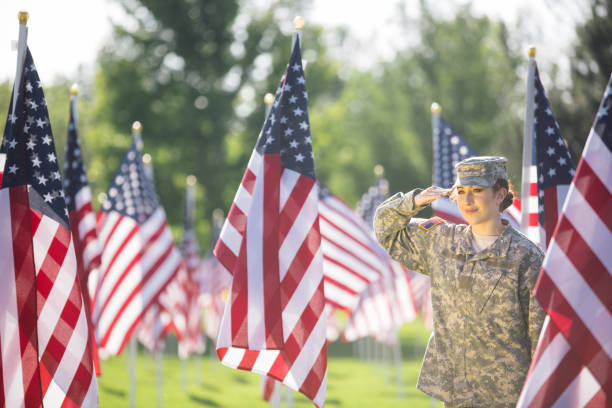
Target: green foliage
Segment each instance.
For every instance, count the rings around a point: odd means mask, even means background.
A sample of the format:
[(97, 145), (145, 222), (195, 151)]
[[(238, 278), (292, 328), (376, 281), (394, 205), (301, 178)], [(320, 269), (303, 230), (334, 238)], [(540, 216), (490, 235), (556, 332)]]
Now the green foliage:
[[(197, 194), (198, 204), (196, 228), (203, 242), (210, 229), (209, 216), (215, 207), (229, 208), (263, 121), (263, 94), (275, 91), (290, 53), (291, 30), (286, 27), (291, 20), (296, 2), (280, 1), (264, 12), (239, 7), (239, 1), (221, 0), (180, 0), (169, 2), (162, 0), (118, 0), (133, 20), (124, 26), (116, 26), (114, 38), (98, 55), (99, 68), (95, 80), (96, 94), (93, 117), (99, 155), (92, 160), (91, 173), (98, 186), (107, 186), (116, 168), (114, 160), (130, 141), (130, 125), (136, 119), (143, 123), (144, 151), (152, 155), (158, 195), (166, 209), (171, 226), (179, 226), (182, 218), (182, 198), (187, 174), (197, 175), (199, 182)], [(304, 34), (305, 58), (317, 61), (308, 73), (310, 99), (314, 103), (322, 95), (334, 96), (342, 86), (336, 75), (338, 64), (326, 56), (321, 27), (310, 26)]]
[[(520, 60), (509, 45), (505, 26), (484, 17), (474, 17), (468, 7), (461, 8), (452, 20), (437, 18), (423, 3), (422, 16), (418, 21), (419, 44), (402, 49), (395, 59), (383, 65), (379, 76), (371, 72), (353, 74), (339, 99), (329, 104), (319, 104), (314, 107), (312, 118), (318, 174), (329, 183), (330, 188), (353, 204), (373, 181), (372, 167), (378, 163), (384, 165), (393, 192), (431, 185), (432, 153), (432, 130), (430, 105), (434, 100), (443, 106), (443, 115), (468, 141), (481, 154), (505, 155), (510, 159), (510, 173), (515, 177), (520, 176), (522, 129), (521, 113), (522, 99), (520, 81), (516, 73)], [(406, 36), (415, 34), (407, 29)]]
[(557, 88), (552, 84), (549, 96), (563, 136), (566, 140), (574, 161), (577, 165), (599, 105), (612, 71), (612, 0), (590, 0), (586, 21), (576, 28), (577, 41), (574, 45), (570, 61), (570, 69), (571, 83), (569, 87)]

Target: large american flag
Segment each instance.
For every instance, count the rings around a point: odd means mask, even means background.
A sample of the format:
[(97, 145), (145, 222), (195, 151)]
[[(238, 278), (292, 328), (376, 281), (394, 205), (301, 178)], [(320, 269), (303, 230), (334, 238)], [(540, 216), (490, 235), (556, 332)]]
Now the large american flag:
[(276, 98), (251, 157), (215, 249), (215, 254), (233, 276), (230, 293), (221, 325), (217, 346), (217, 352), (222, 363), (231, 367), (248, 370), (276, 378), (288, 387), (303, 393), (318, 406), (322, 406), (325, 400), (327, 369), (326, 323), (321, 250), (321, 238), (319, 230), (318, 189), (315, 178), (311, 136), (308, 117), (307, 98), (300, 48), (300, 41), (296, 39), (288, 66), (276, 94)]
[(529, 208), (530, 215), (528, 232), (531, 239), (538, 243), (545, 249), (552, 236), (563, 204), (575, 171), (571, 156), (561, 135), (558, 124), (554, 117), (536, 66), (535, 71), (534, 95), (535, 99), (534, 124), (533, 165), (536, 169), (537, 182), (531, 184), (529, 200), (538, 204), (537, 207), (532, 204)]
[(546, 407), (551, 406), (596, 407), (612, 406), (612, 250), (612, 114), (612, 82), (611, 78), (596, 117), (547, 251), (534, 295), (548, 314), (539, 341), (518, 405), (520, 407)]
[[(87, 319), (92, 333), (94, 332), (91, 316), (91, 299), (88, 286), (90, 275), (98, 275), (95, 271), (101, 260), (101, 248), (98, 241), (96, 223), (96, 216), (93, 210), (91, 199), (92, 195), (88, 182), (77, 132), (77, 95), (71, 96), (68, 131), (64, 165), (64, 189), (70, 224), (72, 229), (77, 262), (77, 266)], [(101, 373), (95, 336), (91, 336), (93, 357), (97, 376)]]
[[(440, 187), (447, 188), (451, 188), (455, 182), (456, 178), (455, 164), (463, 160), (477, 155), (477, 153), (458, 132), (453, 129), (440, 115), (434, 122), (433, 139), (433, 184)], [(432, 209), (434, 214), (451, 222), (459, 224), (464, 224), (466, 223), (456, 203), (445, 197), (442, 197), (432, 203)], [(519, 199), (515, 197), (514, 204), (507, 209), (503, 214), (503, 218), (508, 219), (514, 226), (518, 228), (520, 224), (520, 212), (521, 204)]]
[(94, 299), (93, 317), (99, 346), (110, 354), (119, 354), (125, 345), (146, 309), (151, 305), (183, 265), (179, 250), (175, 246), (171, 232), (167, 224), (165, 212), (159, 203), (152, 180), (145, 172), (140, 152), (135, 139), (127, 152), (116, 173), (101, 211), (102, 217), (99, 221), (99, 238), (103, 248), (99, 281)]
[(0, 288), (0, 406), (12, 407), (97, 406), (97, 387), (92, 361), (88, 323), (77, 271), (77, 262), (48, 113), (42, 87), (30, 51), (26, 48), (22, 70), (18, 74), (14, 110), (9, 112), (3, 139), (2, 150), (6, 154), (0, 194), (0, 270), (3, 278)]

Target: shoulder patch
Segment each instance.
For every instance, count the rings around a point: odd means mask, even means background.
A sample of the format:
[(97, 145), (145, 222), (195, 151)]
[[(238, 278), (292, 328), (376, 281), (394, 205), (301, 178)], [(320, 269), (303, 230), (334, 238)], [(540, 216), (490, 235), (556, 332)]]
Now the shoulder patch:
[(424, 230), (428, 231), (438, 225), (446, 222), (447, 221), (439, 217), (434, 217), (420, 223), (419, 226)]

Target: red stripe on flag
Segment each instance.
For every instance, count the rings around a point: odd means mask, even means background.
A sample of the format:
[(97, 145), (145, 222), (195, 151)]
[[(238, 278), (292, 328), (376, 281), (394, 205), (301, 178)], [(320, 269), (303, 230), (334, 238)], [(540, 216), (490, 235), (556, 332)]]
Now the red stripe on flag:
[(28, 191), (26, 186), (11, 187), (9, 193), (12, 234), (12, 241), (17, 305), (21, 355), (21, 364), (25, 406), (42, 406), (42, 392), (40, 384), (40, 373), (38, 365), (37, 309), (36, 302), (36, 276), (33, 253), (32, 232), (32, 221), (30, 213)]
[(301, 392), (313, 401), (324, 379), (327, 365), (327, 341), (324, 343), (319, 355), (301, 386), (300, 391)]
[(327, 283), (332, 285), (350, 294), (351, 295), (355, 296), (359, 293), (350, 287), (344, 284), (339, 281), (332, 278), (327, 275), (324, 276), (324, 281)]
[[(158, 239), (163, 233), (167, 225), (165, 220), (149, 238), (147, 242), (141, 247), (139, 251), (124, 269), (122, 273), (116, 281), (101, 307), (97, 316), (101, 316), (119, 288), (121, 284), (130, 273), (135, 266), (139, 263), (143, 255), (149, 251), (150, 247), (155, 244)], [(120, 249), (118, 249), (107, 269), (107, 273), (109, 272), (113, 263), (123, 251), (123, 249), (133, 237), (135, 233), (139, 230), (139, 226), (135, 225), (128, 236), (122, 244)], [(166, 248), (165, 256), (169, 255), (168, 250), (170, 249)], [(145, 277), (140, 281), (146, 282)], [(150, 270), (148, 272), (146, 276), (150, 276)]]
[(282, 309), (284, 310), (299, 284), (319, 248), (321, 243), (318, 218), (316, 218), (309, 232), (302, 243), (296, 254), (283, 279), (281, 284), (282, 296)]
[[(596, 255), (588, 244), (574, 227), (567, 217), (563, 216), (559, 221), (555, 242), (558, 246), (566, 255), (583, 278), (602, 303), (607, 309), (608, 313), (612, 314), (612, 281), (612, 277), (609, 272)], [(535, 296), (540, 296), (537, 292)]]
[(241, 182), (242, 186), (252, 195), (256, 179), (256, 175), (248, 168), (247, 168)]
[(237, 205), (233, 204), (230, 209), (227, 219), (238, 232), (243, 235), (246, 230), (247, 221), (247, 217)]
[(602, 349), (602, 347), (587, 327), (556, 286), (549, 276), (548, 272), (543, 269), (536, 285), (536, 296), (551, 319), (557, 326), (571, 345), (576, 354), (580, 356), (581, 360), (590, 370), (602, 387), (610, 389), (612, 386), (612, 379), (609, 372), (608, 367), (612, 366), (612, 361)]
[(242, 359), (238, 366), (238, 369), (247, 370), (252, 370), (253, 366), (257, 359), (259, 355), (259, 351), (257, 350), (244, 350), (243, 358)]
[(594, 212), (598, 214), (599, 218), (607, 227), (612, 232), (612, 195), (602, 181), (597, 173), (595, 173), (586, 160), (581, 160), (577, 172), (579, 176), (574, 181), (575, 187), (579, 190)]
[(237, 258), (234, 254), (220, 238), (215, 245), (214, 254), (219, 261), (226, 269), (230, 274), (233, 274), (233, 270), (237, 260)]
[[(122, 242), (113, 255), (107, 267), (103, 272), (103, 275), (101, 281), (104, 281), (107, 277), (114, 264), (117, 259), (123, 252), (125, 248), (129, 243), (133, 237), (137, 234), (138, 230), (138, 226), (139, 225), (135, 224), (130, 231), (126, 236), (121, 238)], [(111, 239), (112, 235), (114, 235), (116, 225), (113, 230), (109, 236), (109, 240)], [(123, 218), (123, 216), (119, 216), (119, 223)], [(104, 249), (106, 250), (106, 245)]]
[(536, 211), (535, 213), (529, 213), (529, 226), (532, 227), (537, 227), (539, 224), (539, 215)]
[[(279, 270), (280, 231), (291, 228), (292, 220), (281, 219), (279, 215), (280, 186), (281, 174), (281, 161), (280, 154), (265, 154), (263, 166), (264, 186), (262, 199), (263, 203), (263, 255), (261, 267), (263, 271), (263, 286), (265, 322), (265, 330), (266, 346), (271, 349), (282, 347), (283, 343), (282, 312), (281, 305), (281, 292)], [(281, 221), (288, 222), (289, 226), (281, 225)]]
[(314, 184), (314, 180), (309, 177), (299, 176), (299, 177), (286, 202), (280, 214), (279, 231), (280, 238), (279, 239), (279, 246), (282, 245), (293, 224), (293, 220), (295, 220), (299, 214)]
[(345, 264), (335, 259), (334, 259), (327, 255), (323, 255), (323, 259), (331, 263), (333, 263), (344, 270), (362, 281), (368, 285), (371, 281), (367, 278), (361, 274), (354, 270), (350, 268)]
[(531, 182), (530, 185), (530, 196), (535, 197), (533, 196), (538, 196), (538, 186), (537, 182)]
[(235, 347), (248, 348), (248, 322), (247, 318), (248, 308), (248, 287), (246, 243), (246, 239), (243, 238), (239, 255), (233, 271), (233, 278), (231, 288), (231, 296), (230, 300), (231, 314), (231, 331), (232, 345)]
[[(171, 254), (174, 247), (173, 241), (171, 242), (161, 254), (157, 260), (141, 279), (139, 283), (135, 286), (130, 295), (126, 297), (123, 303), (119, 309), (115, 314), (113, 319), (101, 341), (101, 345), (105, 346), (107, 341), (113, 330), (114, 325), (116, 324), (126, 308), (137, 294), (141, 291), (143, 284), (146, 284), (150, 278)], [(144, 252), (144, 248), (135, 258), (141, 259)], [(112, 294), (107, 297), (106, 305), (112, 297)], [(113, 288), (113, 293), (118, 287), (118, 285)], [(99, 315), (103, 315), (101, 311)], [(131, 269), (132, 265), (128, 268)]]
[(348, 233), (334, 222), (325, 216), (319, 213), (319, 217), (328, 223), (332, 227), (338, 231), (351, 241), (354, 242), (360, 246), (366, 251), (376, 255), (372, 248), (363, 242), (359, 240), (352, 235)]
[(544, 190), (544, 196), (543, 200), (545, 219), (545, 223), (544, 228), (546, 236), (546, 248), (549, 244), (550, 240), (552, 237), (559, 217), (558, 212), (557, 187), (556, 185), (548, 188)]

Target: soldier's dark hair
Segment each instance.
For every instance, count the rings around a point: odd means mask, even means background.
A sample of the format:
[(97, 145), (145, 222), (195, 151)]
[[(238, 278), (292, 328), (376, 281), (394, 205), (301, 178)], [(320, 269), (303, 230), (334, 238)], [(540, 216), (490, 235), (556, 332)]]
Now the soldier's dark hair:
[(498, 178), (496, 182), (492, 187), (494, 192), (496, 192), (503, 188), (507, 189), (507, 194), (506, 196), (500, 205), (500, 212), (502, 212), (513, 204), (516, 194), (511, 183), (506, 179)]

